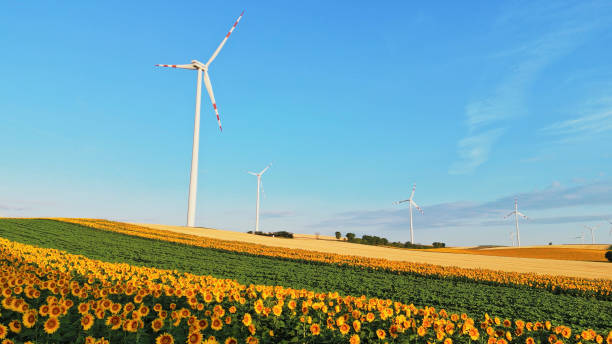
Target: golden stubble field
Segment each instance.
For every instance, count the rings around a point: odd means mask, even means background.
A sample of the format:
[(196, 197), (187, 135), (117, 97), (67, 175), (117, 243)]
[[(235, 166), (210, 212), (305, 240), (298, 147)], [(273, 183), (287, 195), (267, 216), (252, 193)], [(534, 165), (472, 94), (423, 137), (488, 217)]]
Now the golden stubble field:
[[(340, 241), (333, 238), (320, 236), (319, 239), (310, 235), (297, 235), (295, 239), (275, 238), (237, 232), (197, 227), (193, 228), (188, 227), (138, 223), (138, 225), (155, 229), (195, 235), (223, 240), (238, 241), (270, 246), (301, 249), (329, 253), (360, 256), (372, 258), (383, 258), (391, 260), (433, 264), (444, 266), (454, 266), (466, 268), (473, 268), (567, 276), (585, 278), (595, 278), (612, 279), (612, 263), (601, 261), (570, 260), (568, 251), (575, 248), (558, 247), (539, 247), (515, 249), (487, 249), (485, 254), (474, 252), (486, 250), (464, 249), (441, 249), (448, 251), (434, 250), (416, 250), (402, 249), (356, 244)], [(606, 245), (601, 245), (601, 249), (587, 250), (580, 247), (576, 250), (602, 253)], [(560, 250), (565, 253), (554, 259), (554, 250)], [(540, 258), (532, 257), (539, 251), (545, 251)], [(527, 257), (521, 256), (522, 252), (529, 252)]]

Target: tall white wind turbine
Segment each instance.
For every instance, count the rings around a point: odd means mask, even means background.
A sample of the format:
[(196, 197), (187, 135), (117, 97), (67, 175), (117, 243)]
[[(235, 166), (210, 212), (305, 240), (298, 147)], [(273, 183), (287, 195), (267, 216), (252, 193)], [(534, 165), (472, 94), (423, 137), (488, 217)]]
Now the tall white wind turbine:
[(412, 209), (413, 205), (421, 214), (424, 214), (423, 210), (414, 202), (413, 198), (415, 193), (416, 185), (415, 183), (413, 186), (412, 192), (409, 199), (400, 201), (394, 202), (394, 204), (400, 204), (406, 202), (410, 203), (409, 204), (410, 226), (410, 231), (411, 243), (414, 244), (413, 224), (412, 215)]
[(260, 189), (262, 185), (261, 180), (262, 175), (268, 170), (271, 165), (270, 163), (269, 165), (260, 172), (259, 173), (249, 172), (248, 173), (257, 177), (257, 191), (256, 212), (256, 221), (255, 232), (259, 232), (259, 220), (260, 200)]
[(592, 242), (592, 244), (596, 243), (594, 241), (594, 232), (599, 226), (600, 225), (594, 226), (585, 226), (587, 225), (583, 226), (591, 232)]
[(519, 216), (521, 216), (526, 219), (528, 219), (528, 217), (518, 211), (518, 201), (519, 200), (515, 199), (515, 210), (510, 213), (503, 218), (505, 219), (513, 215), (515, 215), (516, 230), (516, 234), (518, 247), (520, 247), (520, 234), (519, 230), (518, 221)]
[(197, 186), (198, 162), (199, 142), (200, 112), (201, 91), (202, 77), (202, 71), (204, 74), (204, 82), (215, 112), (220, 131), (222, 131), (221, 123), (208, 72), (209, 67), (216, 57), (237, 25), (244, 13), (243, 11), (220, 44), (209, 59), (206, 64), (196, 60), (192, 60), (190, 64), (175, 65), (158, 64), (155, 66), (176, 68), (193, 70), (197, 70), (196, 104), (195, 109), (194, 133), (193, 140), (191, 168), (188, 203), (187, 226), (194, 227), (195, 217), (196, 200)]

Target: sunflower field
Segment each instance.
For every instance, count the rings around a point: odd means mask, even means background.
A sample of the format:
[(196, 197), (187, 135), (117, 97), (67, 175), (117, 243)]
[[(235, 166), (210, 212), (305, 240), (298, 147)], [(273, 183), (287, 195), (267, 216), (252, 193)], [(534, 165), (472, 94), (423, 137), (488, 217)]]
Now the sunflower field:
[[(83, 342), (140, 343), (256, 342), (267, 343), (388, 342), (443, 343), (462, 342), (491, 343), (612, 343), (612, 303), (605, 294), (548, 288), (525, 284), (507, 284), (458, 276), (440, 276), (344, 263), (256, 254), (263, 246), (184, 236), (158, 230), (147, 234), (144, 227), (100, 220), (70, 220), (81, 224), (41, 219), (0, 219), (1, 272), (0, 279), (0, 340), (10, 342), (63, 343)], [(605, 281), (584, 281), (593, 285), (605, 286)]]
[(108, 263), (54, 249), (40, 248), (0, 238), (0, 291), (1, 297), (0, 338), (9, 343), (260, 343), (278, 342), (293, 343), (427, 342), (460, 343), (534, 343), (612, 343), (612, 333), (598, 333), (591, 329), (579, 331), (566, 326), (545, 321), (530, 322), (519, 319), (503, 319), (485, 314), (475, 319), (468, 316), (430, 307), (418, 307), (385, 299), (343, 296), (336, 292), (318, 293), (304, 289), (293, 289), (280, 286), (244, 285), (236, 281), (154, 268), (138, 267), (122, 263)]

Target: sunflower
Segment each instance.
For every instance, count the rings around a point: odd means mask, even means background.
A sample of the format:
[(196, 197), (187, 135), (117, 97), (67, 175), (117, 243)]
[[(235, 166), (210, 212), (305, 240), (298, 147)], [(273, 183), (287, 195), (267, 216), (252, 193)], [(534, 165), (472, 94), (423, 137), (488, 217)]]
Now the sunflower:
[(9, 339), (5, 339), (0, 343), (5, 344), (13, 344), (15, 343), (11, 340)]
[(8, 328), (2, 324), (0, 324), (0, 339), (1, 339), (5, 338), (8, 333)]
[(208, 321), (205, 319), (201, 319), (196, 322), (197, 326), (200, 330), (202, 330), (206, 329), (209, 325)]
[(356, 334), (355, 334), (351, 336), (350, 339), (349, 343), (352, 344), (360, 344), (360, 337)]
[(25, 313), (24, 312), (22, 319), (23, 325), (28, 328), (32, 328), (36, 322), (36, 312), (34, 311), (30, 311)]
[(94, 320), (93, 316), (89, 313), (85, 313), (82, 317), (81, 320), (81, 324), (83, 328), (83, 330), (87, 331), (88, 330), (93, 326)]
[(155, 343), (158, 344), (174, 344), (174, 339), (172, 335), (168, 333), (163, 333), (157, 337)]
[(206, 344), (219, 344), (219, 343), (214, 336), (210, 336), (207, 340), (202, 343)]
[(14, 321), (9, 322), (9, 330), (15, 333), (20, 333), (22, 328), (22, 327), (21, 323), (17, 320), (12, 320)]
[(386, 337), (386, 333), (385, 331), (381, 329), (377, 329), (376, 332), (377, 337), (382, 340), (383, 339)]
[(59, 305), (55, 305), (50, 308), (49, 315), (51, 317), (58, 317), (62, 314), (62, 310)]
[(478, 330), (477, 329), (473, 327), (468, 330), (468, 333), (471, 339), (474, 340), (474, 341), (478, 339), (480, 335)]
[(570, 338), (571, 334), (571, 329), (568, 327), (563, 327), (563, 329), (561, 331), (562, 336), (567, 339)]
[(201, 344), (203, 339), (203, 338), (202, 334), (198, 331), (190, 333), (187, 339), (187, 343), (190, 344)]
[(115, 315), (108, 317), (105, 323), (106, 323), (107, 326), (111, 327), (112, 330), (116, 330), (120, 328), (122, 324), (122, 320), (119, 316)]
[(250, 336), (248, 338), (247, 336), (246, 343), (249, 344), (259, 344), (259, 340), (257, 338)]
[(419, 326), (417, 330), (418, 335), (421, 337), (422, 337), (426, 334), (427, 330), (424, 327), (420, 326)]
[(319, 335), (320, 333), (320, 325), (316, 324), (312, 324), (310, 327), (310, 330), (313, 335)]
[(360, 331), (361, 327), (361, 322), (358, 320), (354, 320), (352, 324), (355, 331), (358, 332)]
[(90, 308), (88, 303), (80, 303), (77, 308), (78, 312), (82, 314), (83, 314), (89, 311), (89, 307)]
[(443, 343), (446, 344), (451, 344), (453, 343), (452, 339), (447, 337), (446, 340), (445, 338)]
[(371, 322), (375, 319), (375, 315), (373, 313), (369, 312), (366, 316), (366, 320), (369, 322)]
[(350, 330), (350, 326), (348, 324), (344, 323), (339, 327), (339, 329), (342, 334), (343, 335), (347, 334)]
[(244, 314), (242, 322), (244, 325), (245, 326), (249, 326), (251, 324), (252, 320), (251, 314), (247, 313), (245, 314)]
[(276, 306), (272, 307), (272, 311), (274, 315), (278, 317), (279, 316), (281, 315), (282, 311), (282, 306), (278, 305), (274, 305)]
[(44, 324), (44, 331), (49, 334), (53, 334), (54, 333), (59, 329), (60, 325), (60, 323), (58, 319), (56, 318), (49, 318)]
[(530, 337), (528, 337), (527, 339), (526, 337), (525, 343), (528, 344), (535, 344), (535, 342), (534, 338)]
[(110, 308), (111, 313), (114, 314), (118, 314), (120, 311), (122, 307), (122, 305), (118, 303), (113, 303)]
[(39, 314), (42, 316), (47, 316), (49, 313), (50, 308), (47, 304), (43, 304), (45, 305), (40, 306), (39, 310)]
[(157, 318), (152, 321), (151, 326), (154, 332), (158, 332), (164, 325), (164, 323), (163, 319)]
[(222, 322), (219, 318), (215, 317), (216, 318), (212, 318), (211, 324), (211, 328), (216, 331), (221, 330), (223, 326), (223, 320)]
[(126, 328), (128, 332), (137, 332), (139, 327), (139, 323), (138, 320), (127, 320), (126, 323), (125, 328)]
[(229, 337), (225, 340), (224, 344), (238, 344), (238, 343), (237, 339), (232, 337)]

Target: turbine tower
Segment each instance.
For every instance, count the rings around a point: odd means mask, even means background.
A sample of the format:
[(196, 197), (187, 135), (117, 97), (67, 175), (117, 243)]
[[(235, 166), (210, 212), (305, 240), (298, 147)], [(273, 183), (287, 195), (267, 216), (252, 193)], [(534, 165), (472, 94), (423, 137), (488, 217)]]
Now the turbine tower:
[(513, 231), (512, 231), (508, 234), (510, 234), (510, 238), (512, 243), (513, 248), (515, 246), (515, 242), (514, 238), (516, 237), (516, 233)]
[(414, 202), (413, 198), (415, 193), (416, 185), (415, 183), (413, 186), (412, 192), (409, 199), (395, 202), (394, 204), (400, 204), (405, 202), (409, 202), (410, 225), (410, 230), (411, 244), (414, 244), (413, 223), (412, 216), (412, 210), (413, 206), (422, 214), (424, 214), (423, 210)]
[(518, 221), (519, 216), (526, 218), (524, 219), (528, 219), (528, 217), (518, 211), (518, 202), (516, 198), (515, 200), (515, 210), (510, 213), (503, 218), (505, 219), (513, 215), (515, 215), (516, 230), (516, 234), (518, 247), (520, 247), (520, 234), (519, 230)]
[(158, 64), (155, 66), (177, 68), (182, 69), (197, 70), (197, 76), (196, 99), (194, 129), (192, 155), (188, 201), (187, 224), (188, 227), (194, 227), (195, 219), (196, 197), (197, 187), (199, 140), (200, 114), (201, 87), (202, 81), (202, 71), (204, 74), (204, 82), (215, 112), (220, 131), (222, 131), (221, 123), (208, 72), (209, 67), (220, 51), (244, 14), (243, 11), (220, 44), (214, 52), (206, 64), (196, 60), (192, 60), (190, 64), (175, 65)]
[(260, 187), (262, 187), (261, 178), (264, 173), (268, 170), (271, 165), (270, 163), (269, 165), (260, 172), (259, 173), (249, 172), (248, 173), (257, 177), (257, 191), (256, 212), (256, 221), (255, 232), (259, 232), (259, 220), (260, 200)]
[(592, 244), (596, 243), (594, 241), (594, 232), (599, 226), (600, 225), (594, 226), (587, 226), (585, 225), (584, 227), (589, 230), (590, 230), (592, 239)]

